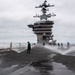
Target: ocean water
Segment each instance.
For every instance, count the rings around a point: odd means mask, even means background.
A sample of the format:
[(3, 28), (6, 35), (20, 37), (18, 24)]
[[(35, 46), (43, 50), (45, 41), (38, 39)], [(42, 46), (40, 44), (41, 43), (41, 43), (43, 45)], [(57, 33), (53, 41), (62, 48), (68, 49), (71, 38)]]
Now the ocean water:
[[(25, 46), (26, 48), (27, 44), (28, 43), (16, 43), (12, 42), (12, 48), (23, 47)], [(0, 48), (9, 48), (10, 47), (10, 43), (6, 43), (2, 42), (0, 44)]]
[[(56, 46), (58, 45), (54, 46), (48, 45), (43, 46), (51, 50), (61, 54), (63, 55), (68, 54), (66, 55), (71, 55), (75, 56), (75, 44), (71, 44), (69, 48), (68, 49), (66, 43), (65, 45), (64, 43), (63, 48)], [(22, 43), (16, 42), (12, 42), (12, 49), (16, 51), (19, 51), (20, 53), (20, 50), (24, 50), (27, 49), (27, 43)], [(6, 42), (0, 42), (0, 49), (5, 48), (9, 48), (10, 47), (10, 43)], [(33, 45), (35, 44), (31, 43), (31, 47), (35, 46)], [(40, 46), (39, 44), (38, 46)]]

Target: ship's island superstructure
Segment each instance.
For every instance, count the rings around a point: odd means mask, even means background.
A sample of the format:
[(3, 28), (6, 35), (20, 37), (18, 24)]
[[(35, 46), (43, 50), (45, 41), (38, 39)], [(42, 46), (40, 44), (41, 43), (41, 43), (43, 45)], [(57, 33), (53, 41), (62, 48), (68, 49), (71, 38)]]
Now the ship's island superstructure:
[(53, 38), (52, 30), (54, 22), (50, 20), (47, 19), (53, 17), (51, 16), (55, 16), (57, 15), (53, 13), (51, 14), (52, 13), (46, 14), (48, 10), (48, 7), (53, 7), (54, 5), (47, 4), (47, 1), (45, 0), (43, 4), (35, 7), (36, 8), (41, 8), (42, 14), (43, 15), (37, 15), (33, 17), (35, 18), (36, 17), (40, 18), (40, 21), (36, 22), (33, 24), (28, 25), (28, 27), (33, 29), (33, 31), (37, 36), (37, 43), (45, 44), (45, 43), (49, 44), (50, 42), (48, 41), (55, 42), (56, 42)]

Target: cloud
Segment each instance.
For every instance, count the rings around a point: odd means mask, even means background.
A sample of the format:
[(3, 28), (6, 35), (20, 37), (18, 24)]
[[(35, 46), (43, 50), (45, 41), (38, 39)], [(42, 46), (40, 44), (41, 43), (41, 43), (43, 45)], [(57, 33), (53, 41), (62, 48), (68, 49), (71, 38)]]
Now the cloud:
[[(34, 42), (33, 38), (33, 36), (36, 42), (36, 36), (32, 31), (32, 29), (28, 28), (27, 25), (36, 22), (34, 21), (38, 21), (38, 19), (34, 19), (33, 16), (37, 14), (41, 14), (40, 11), (40, 9), (35, 9), (35, 6), (37, 6), (43, 2), (43, 0), (26, 0), (28, 1), (22, 0), (0, 0), (0, 34), (1, 38), (0, 36), (0, 42), (1, 40), (4, 41), (19, 41), (17, 40), (22, 41), (22, 40), (26, 41), (29, 40)], [(75, 30), (74, 31), (75, 25), (75, 8), (74, 10), (75, 4), (74, 5), (75, 1), (73, 0), (48, 0), (48, 3), (53, 4), (56, 6), (54, 7), (48, 8), (51, 10), (47, 12), (49, 13), (54, 12), (56, 15), (56, 17), (52, 17), (52, 18), (48, 20), (53, 20), (55, 22), (53, 30), (54, 38), (55, 39), (59, 41), (60, 42), (64, 42), (69, 41), (73, 43), (74, 43), (75, 39), (74, 40), (75, 34), (74, 36)]]

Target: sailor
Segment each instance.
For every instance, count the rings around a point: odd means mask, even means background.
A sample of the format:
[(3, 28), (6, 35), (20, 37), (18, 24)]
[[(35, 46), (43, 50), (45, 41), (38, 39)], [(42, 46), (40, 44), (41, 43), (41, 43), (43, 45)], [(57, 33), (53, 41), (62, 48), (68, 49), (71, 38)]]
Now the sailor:
[(27, 52), (28, 53), (30, 54), (31, 52), (31, 44), (28, 40)]

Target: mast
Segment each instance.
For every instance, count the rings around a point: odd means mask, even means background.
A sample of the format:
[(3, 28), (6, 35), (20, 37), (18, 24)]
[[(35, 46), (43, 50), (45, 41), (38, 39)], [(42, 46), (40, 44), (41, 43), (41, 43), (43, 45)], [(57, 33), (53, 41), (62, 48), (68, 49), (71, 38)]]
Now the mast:
[(42, 14), (43, 15), (37, 15), (36, 13), (36, 16), (32, 16), (35, 18), (36, 17), (40, 18), (40, 20), (44, 20), (42, 19), (47, 20), (49, 18), (53, 16), (55, 16), (57, 15), (53, 13), (51, 14), (52, 13), (46, 14), (48, 10), (49, 11), (48, 7), (54, 7), (54, 5), (47, 4), (47, 1), (45, 0), (43, 4), (39, 4), (41, 5), (34, 7), (37, 8), (41, 8)]

